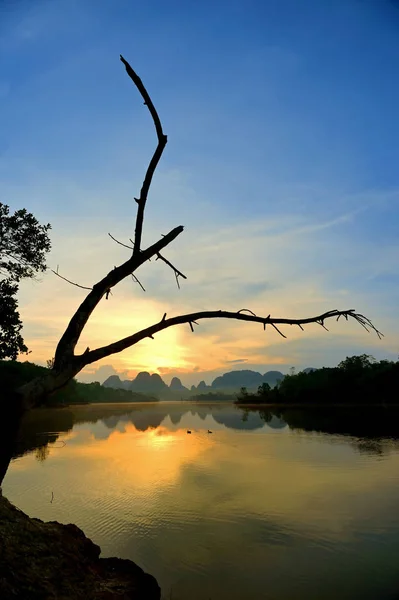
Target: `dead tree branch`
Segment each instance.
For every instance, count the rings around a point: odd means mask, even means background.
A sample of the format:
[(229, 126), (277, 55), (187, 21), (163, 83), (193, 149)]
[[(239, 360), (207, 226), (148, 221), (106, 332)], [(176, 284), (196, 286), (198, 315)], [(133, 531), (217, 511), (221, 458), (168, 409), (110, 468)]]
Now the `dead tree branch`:
[(139, 280), (134, 274), (132, 274), (132, 278), (135, 282), (139, 284), (139, 285), (144, 292), (146, 291), (144, 287)]
[(180, 289), (180, 286), (178, 278), (181, 277), (184, 279), (188, 278), (180, 271), (168, 260), (159, 253), (157, 253), (156, 261), (157, 260), (161, 260), (171, 268), (174, 272), (178, 288)]
[(136, 220), (134, 243), (134, 254), (138, 255), (141, 250), (141, 241), (145, 207), (149, 190), (153, 176), (167, 142), (167, 136), (164, 134), (159, 116), (147, 91), (140, 78), (121, 54), (120, 59), (125, 66), (127, 73), (132, 80), (142, 97), (150, 113), (153, 120), (158, 140), (158, 144), (148, 166), (144, 179), (139, 198), (136, 201), (138, 205)]
[(58, 277), (72, 285), (82, 289), (88, 290), (92, 290), (94, 288), (90, 287), (83, 286), (75, 282), (74, 282), (59, 274), (58, 269), (56, 271), (52, 269), (50, 271)]
[(160, 239), (154, 244), (143, 251), (139, 255), (135, 254), (121, 265), (110, 271), (103, 279), (96, 283), (81, 304), (71, 319), (65, 331), (58, 344), (55, 355), (55, 365), (58, 370), (73, 357), (75, 347), (84, 328), (91, 314), (102, 298), (109, 290), (138, 269), (144, 263), (159, 252), (175, 239), (183, 230), (183, 226), (178, 226)]
[(183, 230), (182, 226), (177, 227), (163, 237), (154, 244), (145, 250), (141, 250), (141, 241), (145, 207), (149, 190), (153, 176), (167, 142), (167, 138), (162, 129), (161, 121), (149, 95), (141, 80), (125, 59), (121, 56), (120, 58), (124, 65), (129, 76), (137, 88), (148, 108), (153, 120), (158, 140), (158, 144), (150, 161), (145, 175), (139, 198), (137, 200), (138, 207), (137, 211), (133, 253), (130, 259), (118, 267), (109, 272), (104, 278), (95, 284), (90, 292), (74, 314), (58, 344), (55, 354), (55, 369), (60, 370), (64, 364), (68, 364), (72, 359), (77, 342), (91, 314), (104, 295), (109, 294), (109, 290), (128, 276), (133, 274), (142, 264), (156, 255), (179, 235)]
[[(171, 268), (174, 272), (178, 288), (180, 289), (180, 286), (178, 278), (181, 277), (184, 279), (188, 278), (180, 271), (168, 260), (162, 255), (158, 252), (156, 256), (156, 260), (161, 260)], [(134, 243), (131, 239), (132, 247), (126, 244), (115, 238), (112, 234), (108, 233), (109, 237), (118, 244), (130, 250), (134, 250)], [(144, 288), (135, 276), (133, 276), (134, 279), (142, 288), (144, 292), (145, 290)], [(152, 259), (148, 259), (149, 261)]]
[(118, 244), (122, 246), (131, 250), (133, 250), (133, 247), (129, 246), (118, 240), (113, 236), (109, 233), (108, 232), (109, 237)]
[(159, 322), (139, 332), (103, 347), (91, 351), (77, 358), (83, 362), (84, 366), (100, 359), (123, 350), (134, 345), (145, 338), (153, 335), (167, 328), (181, 324), (188, 324), (193, 332), (192, 323), (201, 319), (210, 319), (219, 318), (232, 319), (263, 324), (264, 327), (269, 324), (274, 327), (283, 338), (287, 337), (278, 329), (277, 324), (297, 325), (301, 327), (305, 325), (314, 323), (320, 325), (327, 319), (343, 316), (347, 319), (352, 318), (369, 331), (370, 330), (374, 331), (380, 339), (383, 333), (379, 332), (369, 319), (360, 313), (356, 313), (354, 309), (350, 309), (342, 311), (336, 310), (329, 311), (318, 316), (299, 319), (266, 317), (240, 312), (232, 312), (220, 310), (216, 311), (206, 311), (177, 316), (166, 320), (166, 313)]

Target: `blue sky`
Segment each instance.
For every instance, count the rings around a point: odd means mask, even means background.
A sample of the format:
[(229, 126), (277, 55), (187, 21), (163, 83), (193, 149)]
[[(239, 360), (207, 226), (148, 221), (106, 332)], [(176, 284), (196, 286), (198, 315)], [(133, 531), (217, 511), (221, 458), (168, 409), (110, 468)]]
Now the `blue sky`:
[[(142, 77), (158, 109), (169, 140), (149, 198), (144, 239), (148, 243), (178, 224), (186, 225), (186, 231), (166, 253), (189, 277), (179, 293), (172, 274), (160, 265), (151, 263), (140, 272), (147, 294), (125, 282), (114, 294), (112, 302), (99, 308), (86, 335), (91, 348), (125, 335), (163, 314), (206, 308), (250, 308), (265, 315), (304, 316), (333, 308), (355, 308), (371, 317), (386, 335), (381, 342), (353, 325), (331, 325), (331, 334), (310, 327), (305, 334), (291, 333), (288, 342), (241, 324), (207, 323), (193, 336), (190, 331), (163, 332), (151, 345), (143, 344), (86, 371), (82, 378), (95, 379), (115, 370), (130, 376), (139, 370), (159, 370), (167, 379), (178, 373), (187, 384), (230, 369), (232, 365), (264, 369), (330, 365), (356, 352), (369, 352), (378, 357), (396, 358), (399, 353), (397, 310), (399, 298), (399, 173), (397, 162), (399, 131), (399, 3), (392, 0), (366, 0), (158, 1), (151, 2), (87, 0), (0, 1), (0, 198), (14, 209), (24, 206), (52, 225), (53, 250), (48, 262), (66, 276), (88, 285), (127, 255), (107, 238), (107, 231), (126, 241), (134, 231), (134, 202), (156, 140), (151, 120), (118, 59), (121, 52)], [(39, 283), (28, 282), (21, 287), (20, 304), (32, 360), (43, 362), (52, 355), (59, 336), (83, 294), (47, 273)]]

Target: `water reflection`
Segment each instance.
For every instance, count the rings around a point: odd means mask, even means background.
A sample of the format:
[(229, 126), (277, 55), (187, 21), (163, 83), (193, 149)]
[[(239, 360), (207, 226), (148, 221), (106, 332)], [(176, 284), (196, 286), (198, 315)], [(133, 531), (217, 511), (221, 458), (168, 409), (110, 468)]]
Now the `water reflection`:
[(76, 426), (84, 424), (92, 424), (92, 434), (97, 439), (106, 439), (115, 430), (124, 432), (128, 423), (132, 424), (137, 432), (142, 432), (158, 428), (163, 424), (171, 431), (187, 428), (196, 431), (227, 429), (265, 433), (271, 430), (285, 430), (315, 432), (342, 437), (361, 452), (383, 455), (399, 443), (399, 429), (398, 425), (399, 409), (395, 408), (356, 407), (327, 409), (308, 408), (304, 409), (290, 408), (283, 409), (247, 408), (239, 408), (231, 404), (209, 405), (186, 403), (159, 403), (155, 404), (126, 404), (92, 405), (55, 409), (40, 409), (32, 411), (25, 417), (14, 453), (14, 458), (36, 451), (37, 460), (45, 460), (49, 454), (49, 445), (53, 445), (62, 433), (67, 433)]
[(244, 410), (231, 405), (158, 404), (154, 405), (96, 405), (34, 411), (25, 419), (15, 459), (4, 482), (4, 494), (29, 514), (42, 519), (76, 523), (103, 548), (104, 556), (115, 555), (133, 559), (157, 577), (167, 599), (171, 589), (173, 600), (262, 600), (303, 600), (370, 599), (388, 600), (399, 588), (397, 561), (399, 530), (397, 507), (399, 499), (397, 436), (393, 412), (355, 414), (347, 411), (329, 417), (323, 412)]

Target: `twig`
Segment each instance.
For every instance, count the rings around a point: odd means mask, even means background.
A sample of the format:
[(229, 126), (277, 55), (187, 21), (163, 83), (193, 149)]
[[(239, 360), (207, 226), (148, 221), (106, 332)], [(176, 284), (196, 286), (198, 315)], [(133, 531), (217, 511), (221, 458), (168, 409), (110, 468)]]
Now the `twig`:
[(271, 324), (276, 331), (284, 338), (288, 337), (282, 333), (277, 327), (274, 323), (271, 323)]
[(70, 280), (63, 276), (58, 273), (58, 269), (56, 272), (55, 270), (51, 269), (51, 272), (57, 276), (70, 284), (80, 288), (82, 289), (91, 290), (94, 288), (90, 287), (83, 286), (77, 283)]
[(179, 279), (177, 278), (182, 277), (183, 279), (187, 279), (187, 277), (180, 271), (168, 260), (162, 255), (159, 253), (157, 253), (156, 258), (156, 260), (160, 259), (161, 260), (171, 268), (174, 272), (178, 289), (180, 289)]
[(133, 280), (137, 283), (138, 283), (141, 288), (144, 292), (146, 291), (144, 287), (136, 276), (136, 275), (132, 273), (131, 275)]
[(320, 321), (317, 323), (327, 331), (329, 331), (327, 327), (325, 326), (323, 321)]
[(238, 311), (238, 314), (245, 312), (249, 312), (248, 313), (254, 316), (256, 316), (254, 312), (249, 309), (243, 308)]
[(108, 232), (109, 237), (114, 241), (120, 245), (131, 250), (133, 250), (133, 247), (127, 245), (123, 243), (118, 240)]

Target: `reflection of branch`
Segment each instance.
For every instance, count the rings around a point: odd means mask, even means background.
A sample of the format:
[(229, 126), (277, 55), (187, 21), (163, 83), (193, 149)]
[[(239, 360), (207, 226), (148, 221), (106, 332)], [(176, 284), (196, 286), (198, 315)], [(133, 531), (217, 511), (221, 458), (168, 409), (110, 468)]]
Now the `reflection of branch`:
[(175, 267), (174, 266), (171, 262), (164, 257), (158, 251), (157, 255), (156, 260), (160, 259), (161, 260), (171, 268), (174, 272), (178, 288), (180, 289), (180, 286), (178, 278), (181, 277), (184, 279), (187, 279), (187, 277)]
[(57, 266), (57, 271), (51, 269), (51, 272), (55, 274), (57, 276), (70, 284), (80, 288), (82, 289), (91, 290), (94, 288), (90, 287), (83, 286), (68, 279), (58, 273), (58, 268)]
[(194, 329), (192, 324), (201, 319), (225, 318), (260, 323), (265, 327), (269, 324), (274, 327), (279, 334), (286, 337), (277, 327), (276, 324), (282, 325), (286, 324), (291, 325), (297, 325), (301, 327), (308, 324), (315, 323), (323, 326), (325, 320), (335, 317), (338, 319), (342, 316), (347, 319), (352, 318), (368, 331), (373, 330), (380, 339), (383, 335), (372, 323), (369, 319), (360, 313), (356, 313), (354, 309), (341, 311), (333, 310), (314, 317), (299, 319), (282, 318), (264, 317), (258, 316), (254, 314), (246, 314), (241, 311), (237, 312), (224, 311), (220, 310), (216, 311), (205, 311), (183, 315), (166, 319), (166, 313), (159, 322), (145, 329), (125, 338), (77, 357), (84, 365), (92, 363), (100, 359), (130, 347), (145, 338), (152, 336), (156, 333), (172, 326), (180, 324), (189, 324), (192, 331)]

